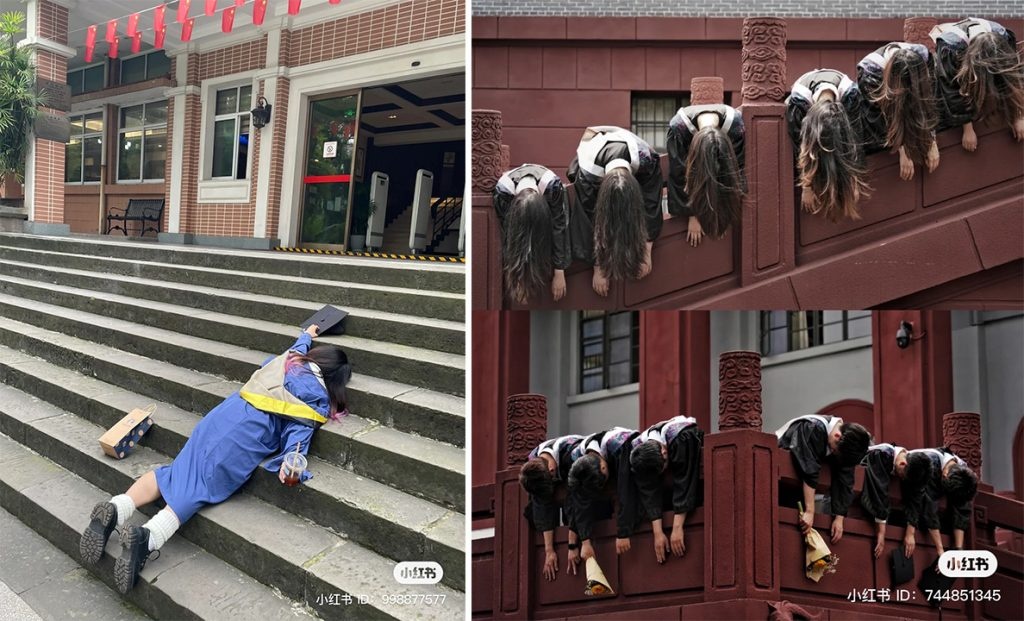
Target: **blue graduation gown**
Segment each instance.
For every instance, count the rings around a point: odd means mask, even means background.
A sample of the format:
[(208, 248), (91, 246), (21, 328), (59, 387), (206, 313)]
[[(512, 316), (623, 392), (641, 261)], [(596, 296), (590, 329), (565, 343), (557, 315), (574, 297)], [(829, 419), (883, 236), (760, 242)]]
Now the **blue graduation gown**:
[[(191, 518), (203, 505), (222, 502), (242, 486), (265, 458), (275, 456), (263, 466), (274, 474), (279, 470), (285, 453), (294, 451), (297, 443), (301, 442), (300, 453), (307, 454), (314, 428), (295, 421), (259, 410), (241, 398), (237, 391), (208, 413), (195, 427), (189, 439), (171, 464), (157, 469), (155, 473), (160, 493), (182, 523)], [(285, 389), (325, 417), (329, 415), (329, 399), (326, 391), (306, 364), (292, 368), (286, 375)], [(311, 337), (304, 332), (290, 349), (305, 355), (311, 346)], [(310, 476), (307, 470), (302, 480)]]

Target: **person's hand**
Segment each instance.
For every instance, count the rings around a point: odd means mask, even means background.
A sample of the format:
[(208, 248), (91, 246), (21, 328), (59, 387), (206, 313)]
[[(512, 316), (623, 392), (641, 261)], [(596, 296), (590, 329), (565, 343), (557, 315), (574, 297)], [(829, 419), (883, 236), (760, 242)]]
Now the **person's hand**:
[(629, 538), (616, 538), (616, 550), (617, 554), (622, 554), (629, 551), (631, 548), (631, 542)]
[(569, 549), (567, 559), (567, 573), (574, 575), (578, 575), (578, 568), (581, 561), (580, 552), (580, 548)]
[(279, 479), (282, 484), (286, 483), (285, 482), (285, 464), (282, 462), (281, 468), (279, 470)]
[(549, 549), (545, 551), (545, 559), (542, 572), (545, 579), (549, 581), (554, 581), (557, 576), (558, 567), (557, 554), (554, 549)]
[(589, 539), (581, 543), (580, 553), (581, 559), (585, 561), (586, 560), (595, 557), (594, 549)]
[(799, 515), (798, 521), (802, 533), (806, 534), (810, 531), (813, 526), (814, 516), (813, 512), (809, 511), (805, 511)]
[(912, 180), (914, 173), (914, 163), (905, 153), (901, 147), (899, 154), (900, 176), (902, 180), (907, 181)]
[(974, 130), (972, 125), (968, 124), (963, 127), (963, 133), (961, 142), (963, 149), (969, 152), (973, 152), (976, 150), (978, 141), (976, 133)]
[(645, 255), (643, 263), (641, 265), (637, 279), (642, 279), (651, 273), (652, 269), (652, 253), (651, 244), (647, 243), (645, 246)]
[(937, 555), (936, 559), (935, 568), (936, 573), (940, 573), (940, 565), (938, 561), (944, 553), (944, 549), (940, 546), (941, 547), (937, 547)]
[(926, 164), (928, 172), (930, 173), (937, 169), (940, 161), (940, 153), (937, 144), (933, 139), (933, 141), (926, 157)]
[(685, 553), (684, 533), (683, 528), (679, 528), (673, 527), (670, 539), (671, 552), (678, 557), (683, 557)]
[(811, 213), (813, 213), (815, 201), (814, 200), (814, 195), (810, 187), (805, 186), (802, 190), (801, 195), (801, 204), (804, 211)]
[(319, 326), (316, 324), (311, 324), (304, 332), (311, 337), (316, 337), (319, 332)]
[(659, 564), (665, 563), (670, 547), (669, 541), (662, 530), (659, 528), (653, 531), (654, 545), (654, 550), (656, 559)]
[(843, 523), (844, 519), (843, 516), (834, 516), (831, 526), (831, 541), (833, 544), (837, 543), (841, 540), (843, 533)]
[(697, 247), (700, 243), (704, 235), (702, 227), (699, 221), (696, 217), (692, 216), (688, 218), (687, 236), (687, 240), (692, 247)]
[(885, 539), (884, 535), (879, 534), (877, 537), (875, 546), (873, 552), (874, 558), (879, 558), (883, 552), (885, 544)]
[(907, 534), (903, 539), (904, 553), (907, 558), (911, 558), (914, 552), (916, 545), (916, 539), (914, 535)]
[(1019, 141), (1024, 141), (1024, 116), (1015, 120), (1011, 126), (1011, 130), (1014, 137)]
[(593, 289), (599, 296), (604, 297), (608, 296), (609, 286), (609, 282), (599, 267), (595, 265), (593, 271), (592, 285)]
[(566, 285), (564, 271), (555, 269), (551, 285), (551, 290), (554, 301), (558, 301), (564, 297), (566, 292)]

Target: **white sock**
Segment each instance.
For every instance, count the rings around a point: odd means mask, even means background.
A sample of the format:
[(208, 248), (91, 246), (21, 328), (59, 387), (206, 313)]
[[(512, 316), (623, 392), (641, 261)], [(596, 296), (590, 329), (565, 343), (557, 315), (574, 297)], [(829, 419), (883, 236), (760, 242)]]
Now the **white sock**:
[(160, 549), (179, 527), (180, 523), (175, 515), (168, 506), (161, 510), (143, 526), (150, 531), (149, 548), (150, 551)]
[(109, 501), (116, 507), (117, 517), (117, 526), (122, 527), (135, 511), (136, 507), (131, 497), (126, 494), (123, 494), (112, 497)]

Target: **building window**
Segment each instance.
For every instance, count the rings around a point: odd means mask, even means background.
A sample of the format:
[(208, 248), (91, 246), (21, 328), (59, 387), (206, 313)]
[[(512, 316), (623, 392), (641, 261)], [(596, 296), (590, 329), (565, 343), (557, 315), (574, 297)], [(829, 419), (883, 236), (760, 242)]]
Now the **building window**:
[(667, 153), (666, 137), (669, 124), (679, 108), (689, 105), (689, 95), (658, 95), (634, 93), (632, 98), (631, 131), (649, 144), (660, 153)]
[(67, 83), (70, 87), (70, 92), (72, 96), (84, 93), (96, 91), (103, 89), (105, 85), (105, 65), (101, 63), (67, 72)]
[(100, 181), (100, 172), (102, 159), (103, 115), (102, 111), (88, 114), (69, 116), (70, 138), (66, 145), (65, 178), (65, 183), (77, 183), (96, 182)]
[(248, 158), (251, 93), (252, 87), (250, 85), (216, 90), (212, 166), (211, 177), (217, 179), (246, 179), (248, 175)]
[(630, 311), (610, 313), (599, 311), (581, 311), (579, 319), (580, 325), (580, 393), (587, 393), (637, 382), (639, 378), (639, 313)]
[(120, 108), (118, 155), (118, 181), (138, 181), (161, 180), (165, 177), (167, 102), (164, 100), (155, 102)]
[(770, 356), (871, 335), (871, 311), (762, 311), (760, 315), (760, 334), (761, 352), (763, 356)]
[(162, 49), (137, 55), (122, 59), (120, 63), (119, 83), (123, 85), (141, 82), (147, 80), (167, 76), (170, 71), (170, 61)]

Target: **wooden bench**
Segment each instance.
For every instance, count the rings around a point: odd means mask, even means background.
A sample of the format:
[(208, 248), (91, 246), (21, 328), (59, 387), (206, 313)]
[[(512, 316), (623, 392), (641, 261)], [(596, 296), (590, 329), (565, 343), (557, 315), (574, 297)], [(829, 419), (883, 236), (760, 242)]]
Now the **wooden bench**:
[[(111, 208), (106, 217), (107, 221), (106, 235), (115, 230), (120, 230), (127, 236), (126, 226), (129, 221), (141, 222), (143, 228), (139, 236), (144, 236), (146, 232), (151, 230), (155, 233), (159, 233), (165, 201), (162, 197), (161, 199), (130, 199), (127, 206), (123, 208)], [(112, 222), (119, 222), (120, 224), (112, 225)]]

